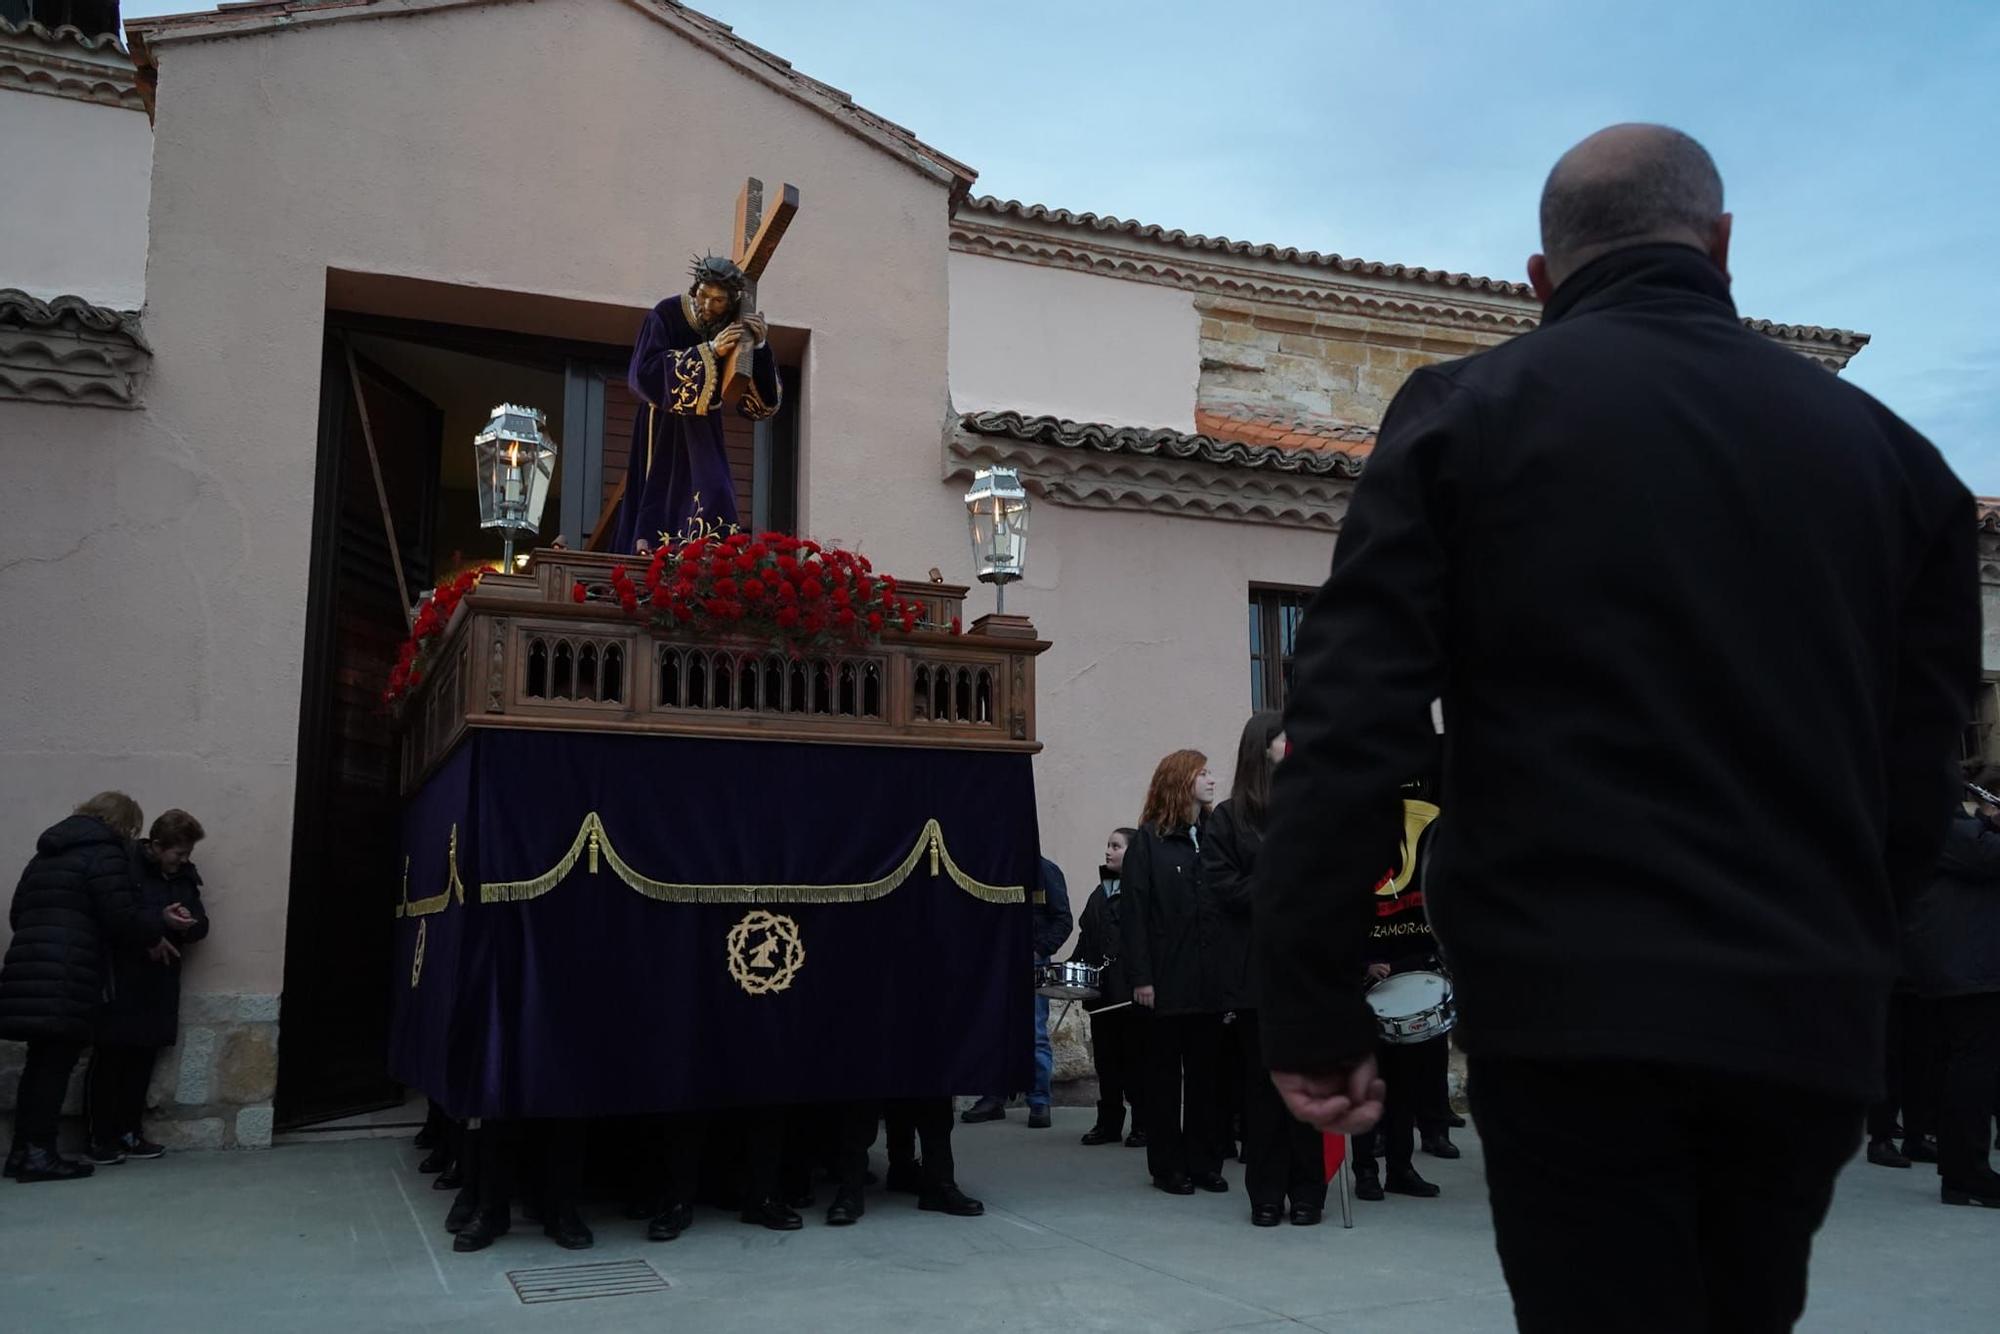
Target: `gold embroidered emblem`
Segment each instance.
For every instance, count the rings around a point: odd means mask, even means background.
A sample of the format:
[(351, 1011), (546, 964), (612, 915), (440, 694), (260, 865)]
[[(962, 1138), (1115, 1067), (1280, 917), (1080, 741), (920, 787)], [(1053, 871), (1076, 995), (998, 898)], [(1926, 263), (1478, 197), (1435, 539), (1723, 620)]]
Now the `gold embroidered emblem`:
[(760, 909), (749, 913), (729, 931), (726, 943), (727, 962), (731, 977), (750, 995), (772, 994), (789, 988), (805, 960), (805, 952), (797, 922), (792, 918)]
[(428, 918), (420, 918), (416, 936), (410, 978), (410, 985), (413, 990), (418, 986), (424, 961), (427, 939)]

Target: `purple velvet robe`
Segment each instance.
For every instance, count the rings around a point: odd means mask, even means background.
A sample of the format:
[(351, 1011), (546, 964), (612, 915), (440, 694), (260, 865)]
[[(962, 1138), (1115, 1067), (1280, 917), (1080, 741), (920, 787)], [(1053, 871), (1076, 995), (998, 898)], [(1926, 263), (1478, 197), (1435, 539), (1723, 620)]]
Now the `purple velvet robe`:
[[(688, 297), (680, 295), (663, 300), (648, 316), (636, 340), (628, 372), (628, 385), (643, 403), (636, 420), (626, 482), (611, 545), (613, 552), (630, 555), (640, 539), (657, 546), (664, 536), (678, 538), (695, 520), (727, 526), (741, 522), (724, 443), (721, 363), (695, 329)], [(747, 396), (736, 410), (754, 421), (774, 414), (781, 403), (781, 385), (769, 345), (755, 349), (751, 374), (762, 411)]]

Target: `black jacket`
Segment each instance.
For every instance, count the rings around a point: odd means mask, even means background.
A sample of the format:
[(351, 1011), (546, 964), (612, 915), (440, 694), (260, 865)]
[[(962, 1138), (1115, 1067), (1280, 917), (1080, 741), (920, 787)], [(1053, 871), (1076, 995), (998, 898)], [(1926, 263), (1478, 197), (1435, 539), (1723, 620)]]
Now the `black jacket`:
[(1914, 898), (1905, 917), (1905, 956), (1911, 985), (1920, 997), (1939, 998), (2000, 992), (2000, 834), (1974, 816), (1959, 816), (1951, 821), (1934, 879)]
[(1149, 985), (1156, 989), (1154, 1012), (1161, 1015), (1221, 1013), (1209, 951), (1214, 932), (1214, 911), (1202, 891), (1198, 832), (1185, 830), (1163, 837), (1150, 828), (1142, 828), (1131, 842), (1123, 864), (1121, 929), (1126, 980), (1134, 989)]
[(1070, 958), (1077, 962), (1102, 965), (1099, 981), (1100, 997), (1084, 1003), (1085, 1010), (1092, 1011), (1131, 1000), (1131, 988), (1122, 959), (1123, 943), (1121, 927), (1125, 897), (1120, 879), (1107, 874), (1089, 897), (1079, 919), (1078, 939)]
[(71, 816), (43, 833), (15, 891), (9, 915), (13, 934), (0, 969), (0, 1037), (19, 1040), (54, 1040), (87, 1043), (93, 1040), (93, 1017), (109, 992), (108, 949), (115, 944), (146, 948), (162, 937), (160, 913), (141, 906), (130, 843), (94, 817)]
[(1069, 936), (1073, 925), (1073, 911), (1070, 903), (1065, 877), (1053, 862), (1044, 857), (1039, 861), (1039, 887), (1032, 896), (1033, 914), (1032, 943), (1036, 959), (1050, 958)]
[[(112, 985), (110, 995), (96, 1018), (96, 1042), (147, 1047), (169, 1047), (176, 1042), (182, 960), (161, 964), (149, 957), (144, 948), (128, 945), (111, 950)], [(185, 864), (171, 879), (163, 874), (158, 864), (146, 856), (143, 842), (134, 862), (143, 907), (154, 914), (177, 902), (186, 907), (196, 919), (186, 931), (169, 931), (166, 936), (180, 947), (205, 938), (210, 926), (200, 895), (201, 877), (192, 863)]]
[(1217, 805), (1203, 830), (1201, 854), (1203, 890), (1212, 905), (1213, 931), (1209, 949), (1217, 1005), (1225, 1011), (1255, 1009), (1256, 1003), (1251, 956), (1253, 875), (1262, 843), (1262, 832), (1241, 817), (1232, 798)]
[(1374, 886), (1398, 856), (1398, 784), (1421, 769), (1432, 741), (1430, 701), (1444, 697), (1443, 822), (1428, 871), (1427, 905), (1443, 955), (1456, 974), (1463, 1045), (1473, 1054), (1554, 1059), (1625, 1058), (1757, 1074), (1848, 1097), (1871, 1098), (1880, 1078), (1884, 1002), (1896, 965), (1895, 899), (1929, 876), (1957, 781), (1952, 765), (1979, 671), (1980, 617), (1972, 499), (1932, 446), (1865, 393), (1739, 322), (1721, 271), (1692, 248), (1647, 245), (1601, 257), (1562, 284), (1537, 330), (1475, 357), (1417, 371), (1394, 400), (1343, 525), (1330, 579), (1304, 613), (1260, 886), (1257, 923), (1265, 1054), (1278, 1068), (1332, 1069), (1372, 1049), (1375, 1029), (1356, 986)]

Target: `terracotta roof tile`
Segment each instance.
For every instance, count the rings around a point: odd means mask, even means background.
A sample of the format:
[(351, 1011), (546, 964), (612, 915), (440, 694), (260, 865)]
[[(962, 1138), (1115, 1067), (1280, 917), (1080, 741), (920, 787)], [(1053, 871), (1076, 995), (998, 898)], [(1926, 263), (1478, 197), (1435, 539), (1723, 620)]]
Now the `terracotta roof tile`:
[(1288, 448), (1265, 440), (1243, 439), (1240, 423), (1228, 418), (1214, 419), (1225, 434), (1114, 426), (1006, 411), (961, 414), (959, 428), (971, 434), (1004, 437), (1029, 442), (1102, 452), (1190, 459), (1223, 466), (1331, 476), (1357, 477), (1361, 468), (1360, 452), (1353, 447)]
[(1333, 451), (1361, 459), (1371, 452), (1376, 438), (1374, 428), (1295, 410), (1242, 404), (1212, 404), (1196, 408), (1195, 421), (1197, 433), (1216, 439), (1289, 450)]

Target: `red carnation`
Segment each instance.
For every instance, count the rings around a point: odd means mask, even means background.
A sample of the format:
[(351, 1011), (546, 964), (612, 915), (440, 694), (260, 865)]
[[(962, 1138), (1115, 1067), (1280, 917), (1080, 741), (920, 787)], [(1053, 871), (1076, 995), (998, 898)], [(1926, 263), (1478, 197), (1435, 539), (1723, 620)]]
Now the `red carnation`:
[(951, 621), (950, 626), (950, 633), (954, 635), (962, 634), (962, 626), (960, 617), (954, 616)]
[(851, 596), (847, 588), (837, 586), (832, 590), (831, 600), (835, 606), (844, 609), (850, 606)]
[(726, 599), (732, 599), (737, 595), (738, 587), (735, 580), (729, 577), (722, 577), (717, 579), (714, 585), (715, 596)]
[(825, 620), (823, 615), (817, 608), (808, 608), (802, 618), (803, 627), (809, 634), (819, 634), (825, 627)]
[(584, 582), (578, 581), (573, 584), (571, 591), (571, 597), (574, 602), (581, 604), (587, 600), (587, 590)]
[(789, 629), (795, 626), (799, 619), (799, 612), (795, 606), (786, 605), (778, 608), (775, 617), (776, 624), (782, 628)]
[(748, 547), (744, 553), (754, 562), (764, 560), (769, 554), (769, 548), (764, 542), (760, 541)]
[(799, 591), (790, 581), (781, 578), (776, 584), (775, 589), (776, 596), (781, 602), (790, 603), (794, 602), (798, 599)]
[(856, 619), (855, 613), (851, 608), (843, 606), (835, 612), (834, 623), (838, 628), (846, 629), (852, 626)]
[(809, 575), (801, 583), (799, 587), (800, 595), (808, 601), (817, 600), (825, 594), (825, 586), (819, 579)]
[(869, 630), (878, 633), (882, 630), (884, 623), (883, 615), (878, 611), (872, 611), (867, 614), (866, 623)]
[(756, 559), (746, 552), (737, 554), (731, 562), (738, 573), (747, 573), (755, 568)]
[(671, 599), (669, 590), (662, 586), (655, 586), (650, 596), (650, 603), (655, 608), (663, 608), (669, 605)]
[(693, 620), (694, 613), (691, 607), (683, 603), (673, 606), (673, 613), (676, 619), (682, 622)]
[(635, 592), (625, 591), (620, 598), (621, 605), (628, 614), (637, 612), (638, 602)]
[(741, 589), (742, 595), (746, 601), (753, 603), (759, 602), (764, 598), (766, 591), (764, 583), (757, 579), (753, 578), (744, 582)]

